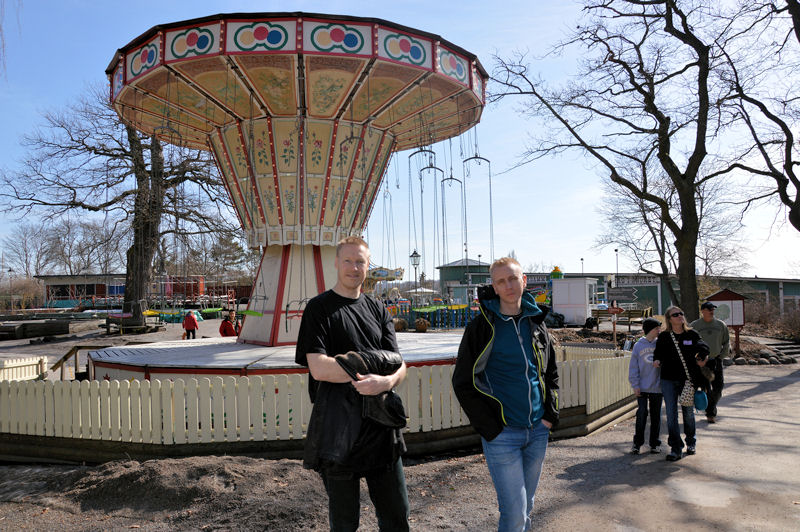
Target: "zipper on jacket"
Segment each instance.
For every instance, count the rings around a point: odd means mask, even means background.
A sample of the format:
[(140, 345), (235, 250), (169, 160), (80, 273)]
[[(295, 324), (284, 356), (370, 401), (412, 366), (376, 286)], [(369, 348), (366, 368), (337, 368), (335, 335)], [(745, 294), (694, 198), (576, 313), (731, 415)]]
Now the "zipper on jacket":
[(501, 414), (501, 419), (505, 427), (507, 424), (504, 415), (504, 409), (501, 401), (492, 395), (483, 391), (476, 385), (475, 380), (476, 373), (475, 369), (479, 362), (493, 342), (495, 335), (495, 329), (492, 322), (484, 312), (483, 305), (480, 305), (481, 314), (487, 322), (492, 330), (492, 334), (489, 341), (482, 351), (476, 359), (472, 369), (472, 373), (473, 387), (481, 393), (497, 401), (500, 406)]

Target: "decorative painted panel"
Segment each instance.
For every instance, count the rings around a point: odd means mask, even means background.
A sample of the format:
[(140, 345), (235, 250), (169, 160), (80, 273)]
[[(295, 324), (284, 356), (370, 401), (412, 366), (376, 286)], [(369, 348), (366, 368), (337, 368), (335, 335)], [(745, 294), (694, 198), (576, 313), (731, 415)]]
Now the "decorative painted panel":
[(261, 53), (294, 50), (296, 38), (296, 22), (292, 20), (275, 20), (245, 21), (229, 22), (227, 26), (226, 51), (230, 53)]
[(304, 216), (306, 225), (317, 225), (321, 211), (322, 197), (322, 192), (325, 180), (321, 177), (307, 177), (305, 181), (305, 211)]
[(366, 60), (342, 57), (320, 56), (307, 56), (306, 61), (306, 94), (309, 115), (316, 118), (330, 118), (335, 116), (366, 64)]
[(148, 72), (161, 63), (160, 53), (161, 39), (160, 34), (142, 46), (126, 55), (127, 80), (130, 81)]
[(245, 141), (251, 154), (251, 162), (254, 172), (258, 176), (262, 176), (266, 175), (272, 178), (273, 174), (269, 133), (267, 127), (267, 119), (249, 121), (243, 124), (243, 132), (245, 137)]
[(484, 84), (483, 80), (479, 74), (475, 65), (472, 65), (472, 80), (473, 90), (480, 102), (484, 102)]
[(285, 176), (283, 175), (279, 177), (280, 185), (283, 217), (284, 219), (284, 227), (293, 226), (299, 224), (298, 203), (298, 180), (296, 176)]
[(220, 43), (220, 24), (217, 22), (213, 24), (188, 28), (167, 32), (165, 38), (165, 61), (168, 62), (219, 53)]
[(240, 66), (241, 70), (273, 116), (295, 116), (297, 112), (296, 98), (297, 100), (297, 79), (296, 56), (278, 55), (260, 55), (252, 54), (235, 56), (234, 61)]
[(438, 49), (438, 59), (437, 70), (441, 73), (467, 86), (469, 85), (469, 77), (471, 70), (468, 61), (461, 56), (441, 46)]
[(117, 97), (124, 86), (124, 67), (120, 64), (114, 72), (112, 80), (112, 100), (116, 100)]
[(332, 122), (327, 122), (307, 121), (305, 168), (306, 175), (318, 174), (323, 175), (327, 173), (327, 166), (329, 158), (332, 131), (333, 127)]
[(431, 70), (433, 67), (433, 49), (432, 42), (426, 39), (419, 37), (415, 37), (386, 28), (382, 27), (378, 29), (378, 56), (394, 61), (411, 65)]
[(339, 126), (334, 153), (332, 168), (332, 174), (345, 177), (349, 176), (355, 152), (357, 150), (360, 139), (361, 131), (361, 126), (350, 124), (345, 124), (343, 121)]
[[(139, 86), (145, 93), (158, 96), (162, 100), (170, 102), (172, 108), (179, 108), (183, 111), (190, 113), (205, 121), (210, 121), (215, 126), (222, 125), (227, 117), (226, 113), (216, 105), (209, 101), (191, 86), (178, 82), (178, 78), (164, 69), (140, 81)], [(218, 62), (218, 59), (212, 59), (213, 62)]]
[(245, 118), (260, 114), (260, 110), (250, 98), (250, 93), (241, 83), (238, 77), (228, 66), (224, 59), (218, 56), (198, 58), (191, 61), (186, 61), (175, 64), (175, 68), (213, 97), (217, 101), (239, 117)]
[(372, 54), (371, 45), (371, 25), (347, 24), (334, 22), (303, 21), (303, 53), (320, 53), (325, 52), (335, 54), (359, 55), (368, 56)]
[(295, 174), (298, 170), (299, 147), (298, 136), (300, 132), (298, 120), (281, 119), (277, 119), (272, 121), (275, 146), (275, 156), (277, 160), (277, 166), (280, 174), (289, 173)]
[(372, 68), (368, 81), (362, 84), (357, 93), (350, 109), (345, 110), (344, 116), (355, 121), (363, 121), (381, 111), (388, 117), (394, 116), (396, 112), (394, 106), (385, 107), (387, 104), (420, 77), (425, 75), (425, 70), (388, 63), (377, 63)]
[(273, 176), (267, 177), (259, 177), (258, 180), (262, 197), (263, 204), (268, 226), (279, 226), (279, 221), (277, 203), (277, 198)]

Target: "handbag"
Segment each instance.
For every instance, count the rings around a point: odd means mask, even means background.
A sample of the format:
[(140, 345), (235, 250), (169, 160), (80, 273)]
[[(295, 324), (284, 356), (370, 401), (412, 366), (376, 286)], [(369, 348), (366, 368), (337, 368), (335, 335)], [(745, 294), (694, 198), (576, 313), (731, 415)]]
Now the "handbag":
[(676, 348), (679, 360), (680, 360), (684, 368), (685, 372), (687, 378), (678, 399), (678, 405), (690, 407), (695, 405), (695, 390), (687, 367), (676, 338), (671, 330), (670, 335)]

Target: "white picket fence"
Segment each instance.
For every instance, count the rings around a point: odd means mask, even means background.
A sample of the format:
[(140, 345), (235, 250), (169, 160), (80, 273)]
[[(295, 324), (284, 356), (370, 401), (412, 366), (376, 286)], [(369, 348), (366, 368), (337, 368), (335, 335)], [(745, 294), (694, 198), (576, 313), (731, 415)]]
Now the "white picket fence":
[(45, 373), (46, 369), (46, 359), (43, 357), (29, 357), (16, 359), (0, 360), (0, 381), (6, 380), (13, 381), (31, 380), (36, 379)]
[[(311, 410), (307, 389), (307, 374), (240, 377), (220, 377), (184, 380), (80, 381), (42, 381), (0, 382), (0, 432), (4, 433), (142, 443), (171, 444), (245, 441), (297, 440), (304, 437)], [(407, 378), (396, 390), (402, 396), (409, 419), (406, 432), (426, 432), (467, 425), (468, 420), (453, 393), (451, 383), (453, 365), (409, 367)], [(627, 379), (628, 357), (559, 362), (560, 386), (560, 407), (586, 405), (588, 415), (632, 394)]]
[(572, 346), (555, 346), (556, 357), (558, 361), (588, 360), (604, 358), (622, 357), (626, 355), (630, 355), (629, 351), (609, 349)]

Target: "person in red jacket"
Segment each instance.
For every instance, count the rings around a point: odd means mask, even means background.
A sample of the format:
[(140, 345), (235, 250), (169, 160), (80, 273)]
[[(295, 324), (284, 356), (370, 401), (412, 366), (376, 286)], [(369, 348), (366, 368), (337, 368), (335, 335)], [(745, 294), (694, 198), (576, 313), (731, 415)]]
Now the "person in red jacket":
[(236, 336), (240, 333), (241, 327), (240, 322), (236, 319), (236, 310), (230, 310), (227, 315), (222, 321), (219, 328), (219, 332), (221, 336), (226, 337), (232, 336)]
[(196, 338), (196, 332), (199, 327), (197, 319), (193, 311), (187, 309), (183, 322), (183, 327), (186, 332), (186, 339), (192, 339)]

